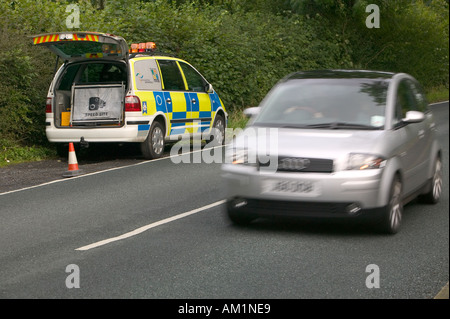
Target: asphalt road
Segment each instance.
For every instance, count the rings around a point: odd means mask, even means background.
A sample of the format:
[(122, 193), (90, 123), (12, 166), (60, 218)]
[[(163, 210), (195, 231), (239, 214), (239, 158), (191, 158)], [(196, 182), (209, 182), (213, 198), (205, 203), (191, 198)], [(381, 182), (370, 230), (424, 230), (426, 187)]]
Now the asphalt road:
[[(449, 280), (449, 221), (448, 174), (444, 175), (444, 192), (441, 203), (434, 206), (412, 203), (406, 206), (402, 231), (394, 236), (380, 235), (363, 226), (295, 221), (274, 223), (262, 220), (247, 228), (235, 227), (225, 218), (221, 208), (223, 198), (219, 163), (174, 163), (170, 157), (154, 161), (139, 161), (130, 166), (57, 181), (35, 187), (0, 194), (0, 299), (38, 298), (72, 298), (231, 299), (432, 299)], [(448, 103), (434, 106), (441, 143), (444, 147), (444, 170), (448, 173), (449, 115)], [(368, 288), (365, 283), (372, 274), (368, 265), (376, 265), (379, 271), (379, 288)]]

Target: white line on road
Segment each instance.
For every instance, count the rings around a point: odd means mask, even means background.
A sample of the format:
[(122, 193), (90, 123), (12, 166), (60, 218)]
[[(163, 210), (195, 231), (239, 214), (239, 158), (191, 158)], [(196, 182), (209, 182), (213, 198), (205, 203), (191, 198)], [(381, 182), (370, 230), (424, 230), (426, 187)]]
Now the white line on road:
[(187, 155), (205, 151), (212, 149), (221, 148), (227, 145), (223, 145), (221, 146), (217, 146), (205, 149), (198, 150), (187, 152), (182, 154), (178, 154), (160, 158), (141, 162), (134, 164), (117, 167), (107, 169), (90, 173), (83, 174), (78, 176), (74, 176), (74, 177), (55, 180), (48, 182), (19, 189), (4, 192), (0, 194), (0, 196), (9, 194), (22, 191), (28, 190), (52, 184), (76, 179), (94, 175), (106, 172), (122, 169), (130, 167), (137, 166), (145, 164), (178, 157), (182, 157)]
[(430, 106), (435, 105), (443, 104), (448, 103), (449, 103), (449, 100), (445, 101), (443, 101), (429, 104)]
[(79, 251), (84, 251), (99, 247), (113, 242), (125, 239), (130, 237), (135, 236), (150, 229), (191, 215), (195, 214), (213, 207), (219, 206), (225, 202), (225, 200), (222, 200), (193, 210), (164, 219), (154, 223), (143, 226), (132, 231), (119, 236), (107, 239), (88, 245), (75, 249)]

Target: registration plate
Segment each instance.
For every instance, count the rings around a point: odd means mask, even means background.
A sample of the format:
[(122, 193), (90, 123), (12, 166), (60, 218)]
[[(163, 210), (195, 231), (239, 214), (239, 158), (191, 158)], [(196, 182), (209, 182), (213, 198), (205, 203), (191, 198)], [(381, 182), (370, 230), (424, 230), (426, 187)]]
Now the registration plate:
[(292, 194), (294, 195), (299, 194), (307, 196), (317, 196), (320, 190), (317, 183), (312, 181), (280, 180), (267, 180), (263, 182), (262, 193), (288, 194)]

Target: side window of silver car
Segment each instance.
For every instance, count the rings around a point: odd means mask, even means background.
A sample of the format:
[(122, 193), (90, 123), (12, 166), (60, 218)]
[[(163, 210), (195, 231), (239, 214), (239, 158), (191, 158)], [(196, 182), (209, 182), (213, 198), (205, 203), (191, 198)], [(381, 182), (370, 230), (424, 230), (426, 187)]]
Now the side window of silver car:
[(394, 117), (394, 125), (401, 124), (402, 119), (406, 117), (406, 113), (409, 111), (417, 110), (417, 103), (412, 93), (411, 87), (407, 80), (402, 80), (399, 84), (396, 97), (396, 107)]
[(428, 108), (428, 103), (422, 87), (416, 82), (408, 80), (408, 84), (410, 88), (417, 107), (417, 110), (422, 112), (426, 112)]

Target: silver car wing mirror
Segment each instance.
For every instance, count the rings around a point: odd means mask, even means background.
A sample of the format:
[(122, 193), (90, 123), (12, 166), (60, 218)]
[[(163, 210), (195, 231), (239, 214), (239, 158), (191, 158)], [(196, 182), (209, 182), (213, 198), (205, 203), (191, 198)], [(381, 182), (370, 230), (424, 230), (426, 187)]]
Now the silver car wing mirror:
[(406, 117), (401, 120), (405, 123), (417, 123), (421, 122), (425, 120), (425, 115), (423, 112), (415, 111), (409, 111), (406, 113)]
[(244, 115), (248, 117), (248, 118), (258, 115), (260, 111), (260, 107), (252, 107), (245, 109), (243, 113), (244, 113)]

